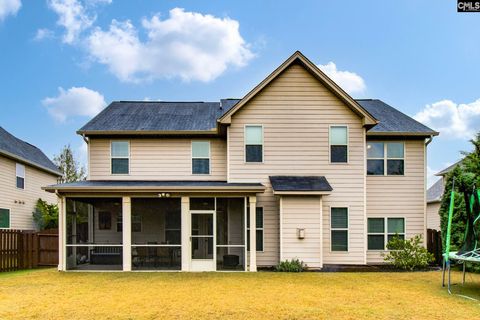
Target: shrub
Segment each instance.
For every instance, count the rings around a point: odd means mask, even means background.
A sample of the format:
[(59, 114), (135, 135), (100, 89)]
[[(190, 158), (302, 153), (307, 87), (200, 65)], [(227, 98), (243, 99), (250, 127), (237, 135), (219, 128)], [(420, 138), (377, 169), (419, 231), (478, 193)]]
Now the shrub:
[(391, 251), (383, 257), (385, 261), (400, 269), (412, 271), (416, 269), (428, 267), (429, 263), (434, 262), (434, 258), (433, 254), (429, 253), (426, 248), (421, 245), (422, 236), (418, 235), (408, 240), (401, 239), (397, 234), (387, 243), (387, 249)]
[(58, 206), (55, 204), (49, 204), (41, 199), (38, 199), (33, 213), (33, 217), (34, 221), (39, 229), (42, 230), (54, 228), (58, 228)]
[(300, 259), (294, 259), (290, 260), (286, 259), (288, 260), (282, 261), (276, 266), (275, 270), (279, 272), (301, 272), (306, 270), (307, 266), (304, 262), (299, 260)]

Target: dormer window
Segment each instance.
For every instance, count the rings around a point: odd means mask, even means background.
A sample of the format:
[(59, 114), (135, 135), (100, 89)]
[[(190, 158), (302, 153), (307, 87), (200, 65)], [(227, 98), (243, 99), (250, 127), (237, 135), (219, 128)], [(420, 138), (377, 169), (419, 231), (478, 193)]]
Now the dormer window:
[(129, 174), (129, 141), (111, 141), (111, 174)]

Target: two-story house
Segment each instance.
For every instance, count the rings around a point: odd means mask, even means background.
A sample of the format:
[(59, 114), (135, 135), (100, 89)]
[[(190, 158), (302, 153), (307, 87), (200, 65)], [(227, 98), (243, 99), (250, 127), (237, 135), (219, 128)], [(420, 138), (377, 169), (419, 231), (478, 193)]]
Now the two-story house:
[(61, 174), (58, 169), (46, 155), (38, 148), (24, 141), (17, 138), (5, 130), (4, 128), (0, 127), (0, 229), (9, 229), (32, 230), (36, 229), (33, 219), (33, 213), (37, 200), (40, 198), (50, 203), (56, 203), (58, 197), (41, 189), (44, 185), (56, 183)]
[(244, 97), (238, 100), (228, 99), (217, 102), (151, 102), (117, 101), (110, 105), (77, 132), (88, 142), (89, 156), (88, 181), (54, 185), (44, 188), (60, 196), (60, 270), (177, 270), (188, 271), (243, 270), (256, 271), (258, 267), (274, 266), (281, 260), (297, 258), (317, 270), (328, 264), (360, 265), (381, 263), (386, 244), (394, 234), (407, 237), (426, 232), (425, 208), (426, 146), (437, 133), (379, 100), (354, 100), (301, 53), (296, 52)]

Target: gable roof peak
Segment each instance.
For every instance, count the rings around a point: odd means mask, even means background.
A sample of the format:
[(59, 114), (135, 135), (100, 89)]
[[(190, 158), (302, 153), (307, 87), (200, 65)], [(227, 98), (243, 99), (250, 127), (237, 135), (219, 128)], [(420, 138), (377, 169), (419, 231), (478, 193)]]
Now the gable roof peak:
[(379, 122), (354, 99), (332, 80), (302, 53), (297, 50), (254, 88), (249, 92), (232, 108), (227, 112), (218, 120), (220, 123), (227, 124), (231, 123), (231, 116), (235, 113), (269, 84), (291, 65), (297, 61), (329, 90), (341, 100), (354, 112), (363, 119), (363, 124), (366, 126), (374, 126)]

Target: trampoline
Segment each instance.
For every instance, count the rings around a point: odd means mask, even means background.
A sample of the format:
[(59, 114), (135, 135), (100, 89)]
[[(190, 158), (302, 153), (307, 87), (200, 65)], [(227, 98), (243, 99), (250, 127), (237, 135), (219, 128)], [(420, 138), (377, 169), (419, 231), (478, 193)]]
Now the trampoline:
[(449, 206), (447, 231), (445, 245), (445, 251), (443, 255), (443, 263), (442, 286), (445, 286), (445, 275), (448, 274), (448, 291), (451, 295), (451, 269), (452, 263), (463, 264), (462, 281), (463, 285), (465, 282), (466, 263), (480, 263), (480, 251), (478, 237), (480, 229), (480, 191), (474, 187), (472, 192), (464, 192), (465, 206), (467, 220), (463, 242), (459, 250), (451, 252), (451, 237), (455, 200), (455, 193), (454, 188), (455, 180), (453, 180)]

